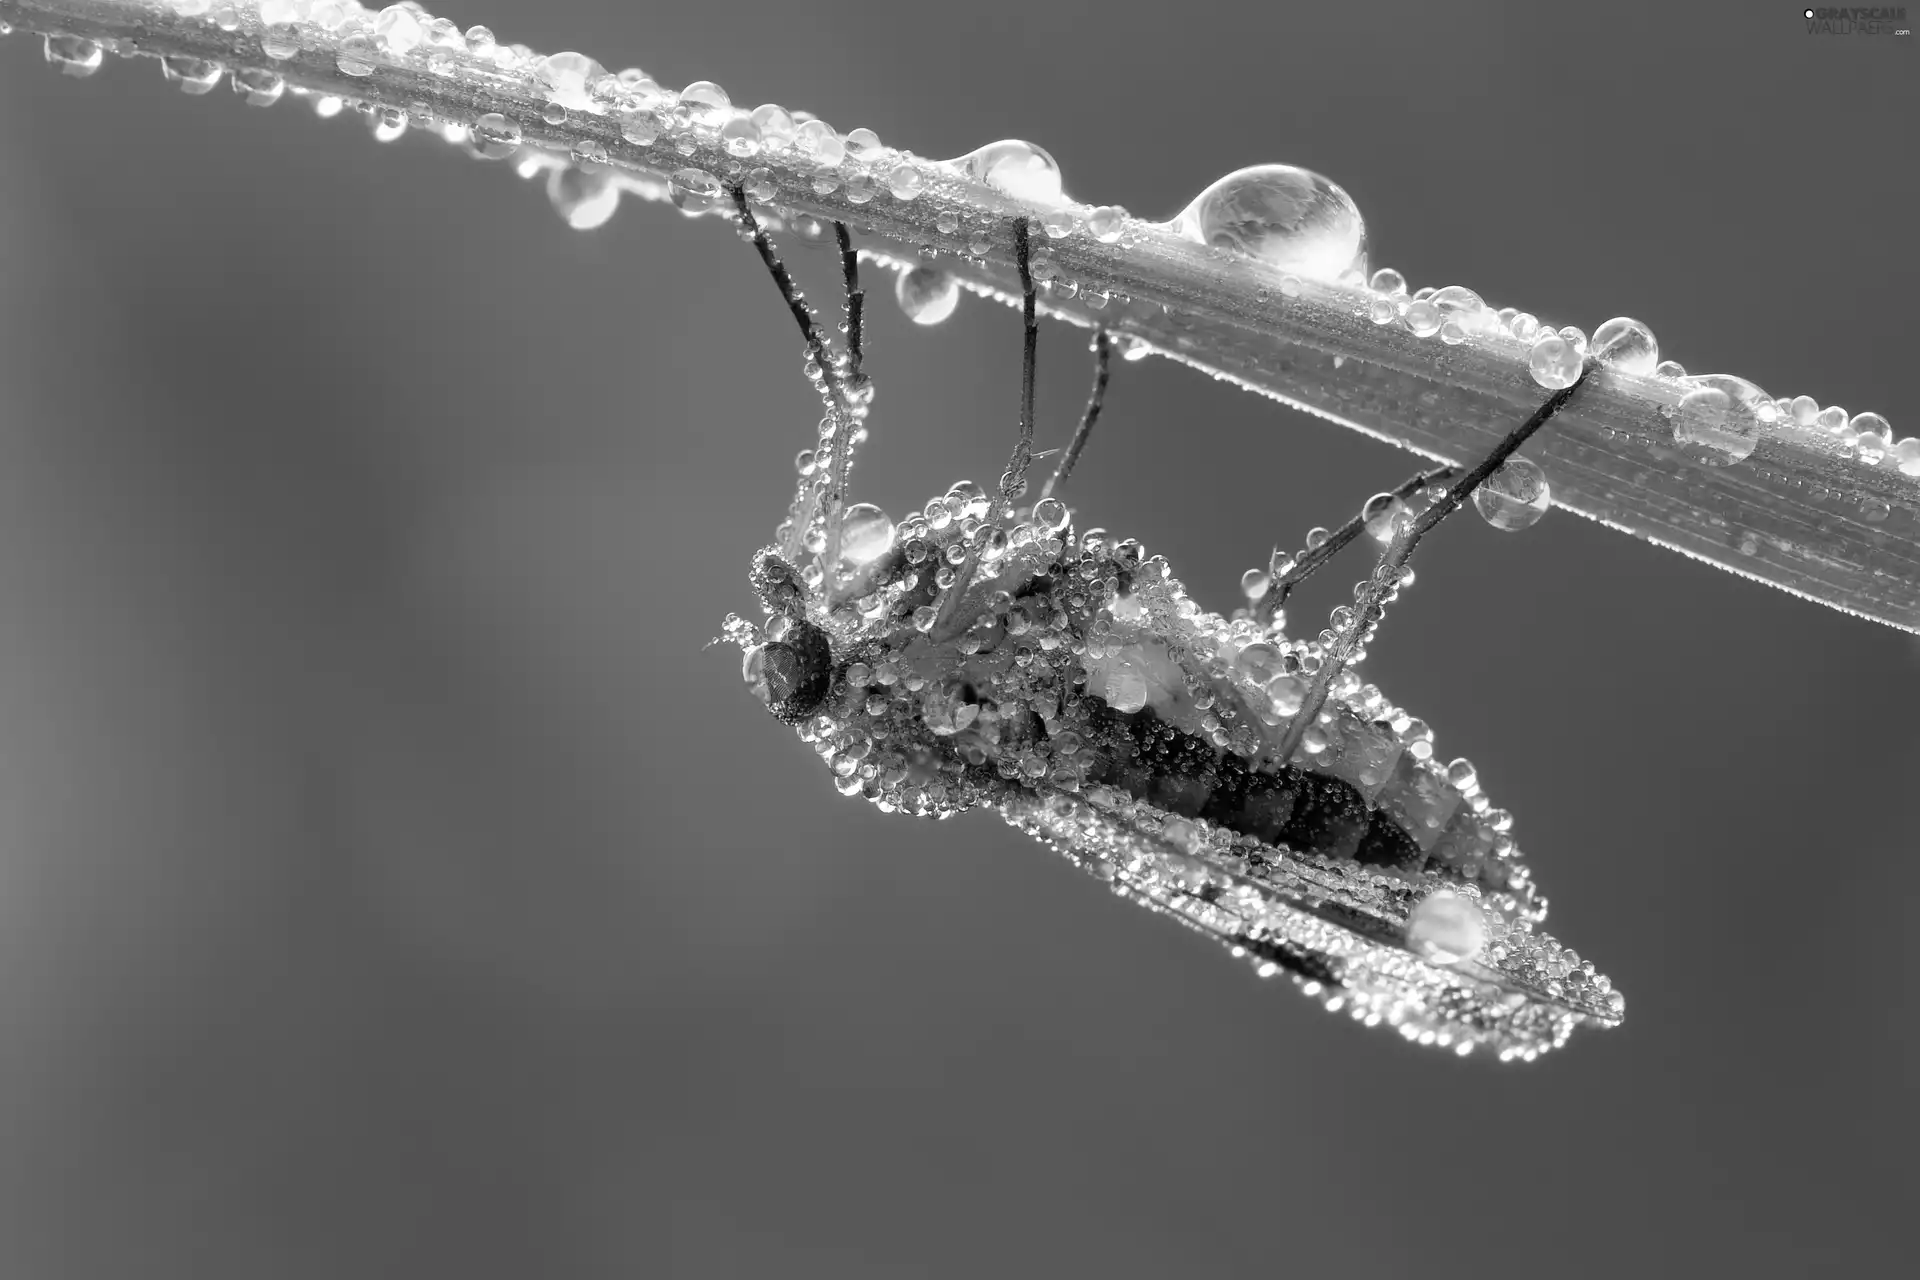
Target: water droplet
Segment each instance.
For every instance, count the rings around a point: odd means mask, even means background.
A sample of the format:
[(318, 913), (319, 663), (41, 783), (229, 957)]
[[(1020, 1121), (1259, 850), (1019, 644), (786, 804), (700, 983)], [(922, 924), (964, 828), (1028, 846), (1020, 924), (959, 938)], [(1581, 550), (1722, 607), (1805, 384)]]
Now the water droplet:
[(1032, 514), (1034, 523), (1048, 536), (1056, 536), (1067, 527), (1070, 517), (1068, 509), (1061, 500), (1053, 498), (1044, 498), (1035, 503)]
[(1309, 687), (1309, 682), (1296, 675), (1281, 674), (1276, 676), (1267, 683), (1266, 691), (1271, 701), (1272, 709), (1279, 716), (1291, 716), (1297, 714), (1303, 705), (1305, 694)]
[(1409, 304), (1405, 316), (1409, 329), (1417, 336), (1425, 337), (1434, 335), (1441, 326), (1442, 319), (1439, 311), (1430, 300), (1422, 299)]
[(1818, 417), (1820, 406), (1811, 396), (1801, 395), (1794, 398), (1790, 405), (1791, 416), (1796, 424), (1803, 427), (1810, 427), (1814, 425)]
[(1431, 295), (1429, 301), (1445, 315), (1452, 315), (1467, 321), (1487, 310), (1483, 299), (1473, 290), (1464, 286), (1453, 285), (1440, 288)]
[(1479, 954), (1486, 942), (1486, 924), (1483, 914), (1473, 900), (1443, 888), (1428, 896), (1408, 913), (1406, 940), (1409, 948), (1432, 963), (1450, 965), (1469, 960)]
[(1369, 280), (1369, 288), (1376, 292), (1391, 295), (1405, 294), (1407, 290), (1407, 283), (1403, 273), (1391, 268), (1381, 268), (1373, 273)]
[(1920, 476), (1920, 437), (1909, 437), (1900, 441), (1893, 449), (1893, 454), (1899, 470), (1902, 474), (1910, 476)]
[(1318, 279), (1334, 280), (1351, 269), (1364, 269), (1365, 227), (1358, 208), (1344, 190), (1322, 176), (1294, 166), (1268, 165), (1240, 169), (1208, 186), (1169, 226), (1175, 233), (1201, 244), (1234, 250), (1279, 269)]
[(1473, 492), (1474, 507), (1490, 526), (1501, 531), (1520, 531), (1538, 523), (1549, 507), (1551, 499), (1550, 486), (1542, 469), (1528, 458), (1516, 456), (1510, 458)]
[(1056, 239), (1064, 238), (1072, 233), (1079, 221), (1070, 209), (1050, 210), (1039, 219), (1042, 229), (1049, 238)]
[(669, 200), (685, 214), (703, 214), (720, 200), (723, 194), (722, 184), (712, 173), (701, 169), (689, 167), (676, 170), (669, 179)]
[(1518, 312), (1508, 320), (1506, 327), (1511, 336), (1520, 341), (1530, 342), (1539, 334), (1541, 326), (1532, 313)]
[(1374, 324), (1383, 326), (1392, 323), (1398, 316), (1398, 310), (1394, 302), (1388, 298), (1375, 298), (1368, 306), (1368, 317)]
[(859, 503), (848, 507), (842, 515), (840, 554), (843, 561), (856, 565), (864, 565), (877, 559), (892, 548), (895, 537), (895, 525), (883, 510), (871, 504)]
[(518, 123), (497, 112), (482, 114), (476, 121), (473, 130), (471, 148), (476, 155), (484, 159), (502, 159), (512, 154), (521, 144), (522, 131)]
[(165, 80), (177, 86), (186, 94), (197, 96), (209, 92), (218, 82), (224, 70), (220, 63), (208, 60), (183, 57), (162, 57), (161, 66)]
[(46, 61), (60, 70), (62, 74), (82, 79), (93, 74), (103, 65), (104, 49), (98, 42), (76, 36), (60, 35), (45, 36), (44, 53)]
[(763, 145), (760, 128), (745, 116), (735, 116), (721, 126), (719, 135), (722, 148), (734, 157), (748, 158), (758, 154)]
[(1145, 359), (1154, 352), (1151, 344), (1130, 335), (1120, 338), (1122, 360), (1129, 362), (1137, 362)]
[(589, 231), (606, 223), (618, 207), (620, 192), (611, 173), (604, 170), (589, 170), (568, 166), (551, 170), (547, 182), (547, 195), (554, 208), (572, 228)]
[(404, 110), (394, 107), (378, 107), (370, 118), (370, 125), (374, 138), (380, 142), (391, 142), (402, 136), (409, 126), (408, 116)]
[(652, 112), (645, 109), (637, 109), (623, 113), (620, 118), (621, 135), (624, 140), (635, 145), (646, 146), (657, 140), (661, 131), (660, 119)]
[(1277, 676), (1283, 674), (1280, 651), (1272, 644), (1262, 641), (1257, 641), (1242, 648), (1234, 658), (1234, 666), (1239, 673), (1256, 685), (1265, 687)]
[(1107, 205), (1093, 208), (1087, 216), (1086, 225), (1088, 233), (1101, 243), (1114, 243), (1119, 241), (1124, 231), (1127, 214), (1125, 209), (1119, 206)]
[(341, 97), (334, 95), (318, 95), (312, 99), (312, 108), (317, 117), (323, 119), (329, 119), (339, 114), (344, 109), (344, 101)]
[(1620, 371), (1643, 376), (1655, 373), (1659, 362), (1657, 339), (1647, 325), (1628, 317), (1617, 317), (1602, 324), (1593, 334), (1592, 347), (1597, 359)]
[(1886, 501), (1877, 497), (1869, 496), (1862, 500), (1861, 508), (1864, 519), (1870, 522), (1878, 523), (1886, 520), (1891, 515), (1891, 507)]
[(539, 62), (535, 79), (550, 101), (568, 110), (591, 111), (596, 105), (590, 92), (592, 85), (607, 75), (604, 67), (596, 61), (578, 52), (567, 51), (550, 55)]
[(845, 137), (848, 154), (856, 163), (872, 163), (882, 159), (887, 154), (888, 150), (874, 131), (864, 127), (851, 130)]
[[(1684, 455), (1704, 466), (1722, 466), (1746, 460), (1761, 441), (1761, 418), (1754, 412), (1760, 391), (1750, 382), (1724, 374), (1706, 374), (1693, 379), (1693, 390), (1680, 397), (1680, 411), (1674, 415), (1674, 443)], [(1754, 395), (1741, 395), (1740, 387), (1729, 384), (1740, 384)]]
[(1412, 518), (1407, 505), (1403, 500), (1391, 493), (1380, 493), (1369, 499), (1363, 507), (1362, 515), (1367, 535), (1383, 546), (1391, 542), (1397, 531)]
[(403, 57), (426, 41), (426, 30), (415, 10), (411, 6), (396, 4), (384, 8), (375, 19), (374, 30), (378, 46), (389, 55)]
[(464, 38), (468, 50), (478, 58), (485, 59), (492, 58), (497, 47), (497, 42), (494, 34), (487, 26), (475, 24), (466, 30)]
[(763, 147), (769, 151), (781, 151), (793, 144), (798, 126), (791, 113), (777, 104), (763, 104), (752, 111), (750, 118), (754, 125), (760, 129)]
[(1446, 770), (1448, 782), (1463, 793), (1472, 792), (1478, 788), (1477, 771), (1469, 760), (1463, 757), (1450, 762)]
[(338, 70), (343, 74), (355, 77), (371, 76), (375, 68), (373, 60), (374, 48), (370, 37), (362, 33), (355, 33), (344, 38), (341, 42), (335, 59)]
[(1059, 167), (1050, 154), (1034, 144), (1015, 139), (995, 142), (948, 163), (972, 178), (1015, 200), (1043, 206), (1058, 205), (1064, 201), (1062, 178)]
[(1687, 375), (1685, 367), (1680, 362), (1669, 360), (1663, 360), (1658, 363), (1654, 370), (1655, 376), (1672, 379), (1684, 379)]
[(839, 166), (843, 162), (846, 152), (845, 143), (830, 125), (823, 121), (815, 119), (807, 121), (798, 126), (795, 136), (795, 147), (819, 166), (830, 168)]
[(1534, 341), (1529, 354), (1529, 370), (1536, 383), (1550, 390), (1557, 390), (1572, 386), (1579, 378), (1583, 365), (1582, 353), (1561, 334), (1551, 333)]
[(285, 81), (283, 77), (269, 70), (254, 68), (242, 68), (233, 73), (232, 86), (235, 93), (243, 98), (249, 106), (263, 107), (272, 105), (280, 99), (285, 89)]
[(887, 186), (892, 195), (899, 200), (913, 200), (924, 188), (924, 178), (911, 163), (901, 163), (893, 168), (888, 175)]
[(183, 16), (198, 16), (206, 14), (212, 6), (212, 0), (166, 0), (167, 6)]
[(1269, 591), (1272, 580), (1271, 575), (1265, 570), (1254, 568), (1243, 573), (1240, 584), (1242, 592), (1249, 600), (1259, 600)]
[(753, 201), (764, 203), (771, 201), (778, 191), (777, 183), (772, 170), (762, 167), (757, 167), (748, 171), (744, 178), (742, 185), (745, 194)]
[(903, 312), (917, 324), (929, 326), (938, 324), (950, 317), (957, 308), (960, 292), (959, 282), (948, 273), (931, 267), (917, 267), (899, 275), (896, 282), (895, 297)]
[(1860, 461), (1869, 466), (1878, 465), (1886, 455), (1891, 446), (1891, 428), (1886, 418), (1878, 413), (1865, 412), (1853, 416), (1848, 425), (1856, 433), (1855, 448)]

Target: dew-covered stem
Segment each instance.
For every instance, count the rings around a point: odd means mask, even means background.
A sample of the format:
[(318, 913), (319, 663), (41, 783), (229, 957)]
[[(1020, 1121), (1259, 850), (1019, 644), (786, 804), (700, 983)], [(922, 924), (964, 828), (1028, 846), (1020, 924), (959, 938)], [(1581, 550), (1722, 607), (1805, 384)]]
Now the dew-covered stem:
[[(605, 215), (607, 182), (624, 197), (672, 201), (691, 213), (704, 201), (731, 213), (721, 184), (743, 183), (753, 204), (781, 221), (850, 222), (867, 260), (900, 270), (934, 261), (974, 294), (1025, 307), (1018, 265), (1002, 231), (1012, 219), (1049, 218), (1040, 314), (1112, 333), (1126, 350), (1158, 353), (1443, 463), (1477, 458), (1498, 442), (1498, 426), (1537, 406), (1528, 342), (1505, 330), (1448, 328), (1431, 305), (1388, 322), (1379, 291), (1349, 281), (1294, 275), (1114, 207), (1074, 203), (1044, 166), (940, 163), (822, 126), (817, 146), (801, 145), (792, 115), (781, 110), (757, 144), (737, 111), (721, 127), (708, 103), (650, 119), (619, 113), (582, 90), (560, 105), (541, 57), (469, 39), (420, 15), (426, 39), (384, 40), (358, 6), (265, 0), (277, 23), (263, 21), (262, 0), (205, 5), (152, 0), (0, 0), (0, 22), (88, 48), (62, 68), (86, 75), (109, 53), (192, 60), (222, 66), (248, 103), (295, 97), (361, 106), (381, 136), (434, 131), (484, 156), (608, 177), (568, 218), (582, 227)], [(1734, 465), (1711, 465), (1716, 421), (1689, 436), (1682, 400), (1714, 389), (1623, 364), (1600, 369), (1531, 455), (1544, 471), (1556, 504), (1653, 543), (1857, 615), (1920, 631), (1920, 441), (1897, 439), (1882, 418), (1807, 403), (1740, 444)]]

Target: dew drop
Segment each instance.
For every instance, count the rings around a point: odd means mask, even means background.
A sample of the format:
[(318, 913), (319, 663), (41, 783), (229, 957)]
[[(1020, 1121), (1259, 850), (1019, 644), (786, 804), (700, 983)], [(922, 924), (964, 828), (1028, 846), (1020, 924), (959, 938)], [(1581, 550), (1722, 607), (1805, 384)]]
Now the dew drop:
[(882, 509), (871, 504), (859, 503), (848, 507), (842, 516), (840, 554), (843, 561), (856, 565), (870, 564), (891, 549), (895, 539), (895, 525)]
[(792, 114), (778, 104), (764, 104), (754, 109), (750, 116), (752, 123), (760, 129), (763, 147), (769, 151), (781, 151), (792, 145), (798, 127)]
[(746, 173), (742, 185), (743, 190), (749, 199), (763, 204), (771, 201), (778, 191), (777, 181), (772, 171), (764, 167), (756, 167)]
[(924, 180), (921, 174), (912, 164), (903, 162), (892, 169), (888, 174), (887, 183), (888, 189), (895, 198), (902, 201), (911, 200), (918, 196), (924, 187)]
[(1408, 305), (1405, 318), (1409, 328), (1416, 336), (1426, 337), (1435, 334), (1441, 326), (1442, 318), (1439, 311), (1430, 300), (1421, 299)]
[(273, 105), (283, 95), (286, 83), (283, 77), (269, 70), (253, 68), (245, 68), (234, 71), (232, 81), (233, 91), (244, 99), (248, 106), (264, 107)]
[(1592, 347), (1597, 359), (1622, 372), (1640, 375), (1652, 375), (1659, 365), (1658, 344), (1649, 326), (1629, 317), (1616, 317), (1605, 322), (1595, 330), (1592, 339)]
[(520, 146), (522, 131), (518, 123), (497, 112), (490, 112), (480, 116), (474, 123), (470, 146), (475, 155), (483, 159), (503, 159), (510, 155)]
[(355, 77), (371, 76), (375, 68), (372, 60), (374, 49), (371, 38), (363, 33), (356, 33), (346, 37), (341, 41), (335, 61), (338, 69), (342, 74)]
[(1366, 533), (1375, 541), (1383, 546), (1391, 542), (1398, 531), (1411, 518), (1406, 502), (1391, 493), (1380, 493), (1369, 499), (1361, 510)]
[(163, 57), (161, 63), (164, 80), (175, 85), (184, 93), (194, 96), (203, 95), (216, 86), (224, 70), (218, 62), (186, 57)]
[(1490, 526), (1501, 531), (1520, 531), (1538, 523), (1549, 507), (1551, 499), (1550, 486), (1542, 469), (1528, 458), (1516, 456), (1510, 458), (1473, 492), (1474, 507)]
[(1486, 942), (1486, 922), (1478, 906), (1468, 897), (1443, 889), (1428, 896), (1409, 912), (1406, 935), (1409, 948), (1431, 963), (1450, 965), (1469, 960), (1479, 954)]
[(735, 116), (720, 128), (721, 147), (729, 154), (738, 158), (749, 158), (758, 154), (763, 146), (759, 128), (745, 116)]
[(1690, 377), (1693, 388), (1682, 398), (1673, 424), (1674, 443), (1685, 456), (1706, 466), (1724, 466), (1744, 461), (1756, 450), (1762, 428), (1757, 408), (1766, 395), (1752, 382), (1730, 375), (1708, 374)]
[(704, 129), (718, 129), (727, 122), (732, 112), (731, 98), (720, 85), (710, 81), (696, 81), (686, 86), (680, 93), (679, 103), (687, 112), (689, 121), (696, 127)]
[(402, 57), (424, 43), (427, 37), (426, 30), (415, 9), (407, 5), (395, 4), (381, 10), (374, 23), (374, 31), (378, 47), (390, 55)]
[(590, 230), (605, 224), (618, 207), (620, 192), (611, 173), (604, 170), (589, 170), (569, 166), (551, 170), (545, 191), (553, 207), (570, 226), (579, 230)]
[(1790, 411), (1795, 424), (1804, 427), (1811, 427), (1816, 423), (1820, 408), (1817, 401), (1811, 396), (1802, 395), (1794, 397), (1790, 405)]
[(1663, 360), (1658, 363), (1654, 370), (1655, 376), (1672, 379), (1682, 379), (1688, 376), (1685, 368), (1680, 362), (1669, 360)]
[(1558, 333), (1551, 333), (1534, 341), (1529, 354), (1529, 370), (1536, 383), (1552, 391), (1571, 387), (1579, 378), (1583, 364), (1582, 353), (1570, 342)]
[(898, 275), (895, 287), (895, 297), (902, 311), (917, 324), (928, 326), (939, 324), (951, 316), (957, 308), (960, 292), (959, 282), (948, 273), (931, 267), (917, 267)]
[(1848, 425), (1856, 434), (1855, 447), (1859, 461), (1870, 466), (1878, 465), (1885, 457), (1891, 447), (1891, 427), (1886, 418), (1878, 413), (1864, 412), (1853, 416)]
[(381, 107), (376, 109), (371, 118), (371, 128), (374, 138), (380, 142), (391, 142), (404, 135), (409, 126), (408, 116), (404, 110), (394, 107)]
[(1276, 676), (1267, 683), (1266, 691), (1271, 701), (1272, 709), (1278, 716), (1291, 716), (1297, 714), (1302, 706), (1310, 683), (1296, 675), (1282, 674)]
[(95, 74), (103, 63), (104, 49), (98, 42), (80, 37), (65, 35), (47, 35), (44, 42), (44, 55), (47, 62), (57, 67), (63, 75), (82, 78)]
[(1508, 321), (1506, 327), (1511, 336), (1520, 341), (1530, 342), (1539, 334), (1541, 327), (1536, 317), (1529, 313), (1517, 312)]
[(1282, 270), (1318, 279), (1334, 280), (1351, 269), (1365, 269), (1365, 226), (1357, 206), (1343, 189), (1317, 173), (1287, 165), (1266, 165), (1240, 169), (1208, 186), (1169, 226), (1177, 234), (1201, 244), (1235, 251)]
[(821, 167), (837, 167), (844, 160), (846, 152), (845, 143), (831, 126), (822, 120), (814, 119), (800, 124), (795, 135), (795, 147), (805, 156)]
[(1057, 536), (1067, 527), (1070, 517), (1068, 509), (1061, 500), (1053, 498), (1043, 498), (1034, 504), (1032, 515), (1034, 523), (1048, 536)]
[(590, 110), (596, 107), (590, 92), (591, 86), (606, 75), (605, 68), (596, 61), (578, 52), (566, 51), (547, 56), (538, 65), (535, 79), (550, 101), (568, 110)]
[(1920, 437), (1907, 437), (1894, 446), (1893, 453), (1898, 469), (1902, 474), (1910, 476), (1920, 476)]
[(669, 198), (676, 208), (689, 215), (704, 213), (722, 197), (722, 184), (714, 175), (705, 170), (690, 167), (676, 170), (669, 179)]
[(1058, 205), (1064, 201), (1062, 178), (1059, 167), (1051, 155), (1036, 145), (1020, 140), (1003, 140), (985, 146), (947, 163), (972, 178), (1011, 198), (1027, 203), (1046, 206)]
[(1389, 295), (1405, 294), (1407, 290), (1407, 283), (1403, 273), (1391, 268), (1381, 268), (1373, 273), (1369, 280), (1369, 288), (1376, 292)]
[(1390, 298), (1374, 298), (1368, 308), (1368, 318), (1376, 325), (1382, 326), (1392, 323), (1398, 316), (1398, 309)]
[(1127, 216), (1126, 210), (1118, 206), (1097, 206), (1089, 212), (1086, 222), (1086, 230), (1097, 241), (1110, 244), (1119, 241), (1123, 233)]
[(627, 142), (642, 146), (650, 145), (659, 137), (661, 126), (659, 119), (653, 112), (643, 109), (636, 109), (622, 114), (620, 121), (621, 136)]

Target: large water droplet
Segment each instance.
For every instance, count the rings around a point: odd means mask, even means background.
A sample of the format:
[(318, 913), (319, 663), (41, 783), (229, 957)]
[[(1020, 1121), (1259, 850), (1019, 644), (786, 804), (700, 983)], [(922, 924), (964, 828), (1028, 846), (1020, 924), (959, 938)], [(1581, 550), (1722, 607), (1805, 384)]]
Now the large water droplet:
[(412, 6), (396, 4), (382, 9), (375, 21), (374, 28), (377, 44), (387, 53), (394, 56), (404, 56), (426, 41), (427, 32), (417, 12)]
[(550, 55), (539, 63), (536, 79), (550, 100), (569, 110), (590, 110), (595, 105), (590, 90), (592, 85), (607, 74), (603, 65), (583, 54), (569, 51)]
[(1486, 941), (1485, 917), (1474, 901), (1444, 888), (1428, 896), (1409, 912), (1406, 937), (1409, 948), (1430, 962), (1451, 965), (1471, 959), (1481, 951)]
[(44, 54), (46, 61), (60, 70), (62, 74), (78, 78), (90, 76), (101, 67), (104, 55), (104, 49), (98, 42), (80, 37), (64, 35), (50, 35), (45, 37)]
[(797, 150), (820, 166), (830, 168), (839, 166), (845, 158), (846, 149), (844, 141), (832, 127), (823, 120), (814, 119), (803, 122), (796, 130), (794, 144)]
[(162, 57), (161, 64), (164, 79), (185, 93), (196, 96), (206, 94), (216, 86), (224, 70), (221, 64), (214, 61), (184, 57)]
[(704, 213), (721, 199), (723, 192), (722, 183), (711, 173), (703, 169), (689, 167), (675, 171), (669, 179), (669, 201), (683, 212), (691, 215)]
[(1730, 375), (1708, 374), (1688, 378), (1693, 387), (1681, 400), (1673, 424), (1674, 443), (1685, 456), (1706, 466), (1725, 466), (1743, 461), (1755, 451), (1762, 430), (1758, 409), (1766, 394), (1752, 382)]
[(1620, 371), (1644, 376), (1653, 375), (1659, 363), (1658, 341), (1648, 326), (1630, 317), (1617, 317), (1602, 324), (1593, 334), (1590, 348), (1597, 359)]
[(1579, 379), (1583, 366), (1583, 358), (1578, 346), (1556, 333), (1548, 333), (1533, 343), (1529, 355), (1529, 370), (1536, 383), (1550, 390), (1558, 390), (1572, 386)]
[(1878, 413), (1864, 412), (1852, 417), (1848, 424), (1855, 434), (1854, 448), (1860, 461), (1870, 466), (1879, 464), (1890, 450), (1892, 433), (1888, 420)]
[(1391, 493), (1379, 493), (1372, 498), (1363, 506), (1362, 513), (1365, 530), (1372, 539), (1383, 546), (1390, 543), (1402, 525), (1412, 518), (1407, 505), (1403, 500)]
[(244, 68), (235, 70), (232, 80), (233, 91), (244, 99), (248, 106), (264, 107), (272, 105), (280, 99), (286, 87), (284, 78), (272, 71), (258, 68)]
[(1898, 469), (1902, 474), (1910, 476), (1920, 476), (1920, 437), (1909, 437), (1900, 441), (1894, 446), (1893, 455)]
[(1262, 165), (1239, 170), (1213, 183), (1169, 224), (1176, 233), (1201, 244), (1235, 250), (1283, 271), (1325, 280), (1334, 280), (1350, 270), (1365, 271), (1365, 228), (1359, 209), (1343, 189), (1317, 173), (1287, 165)]
[(598, 169), (590, 170), (570, 166), (551, 170), (545, 190), (553, 207), (572, 228), (589, 231), (606, 223), (618, 207), (620, 191), (611, 172)]
[(892, 548), (895, 536), (895, 525), (883, 510), (871, 504), (859, 503), (848, 507), (842, 515), (840, 554), (843, 561), (855, 565), (871, 563)]
[(1518, 531), (1535, 525), (1548, 509), (1551, 499), (1549, 484), (1541, 468), (1529, 459), (1516, 456), (1510, 458), (1473, 492), (1473, 502), (1476, 509), (1490, 526), (1503, 531)]
[(896, 282), (895, 297), (903, 312), (917, 324), (930, 326), (938, 324), (950, 317), (957, 308), (960, 292), (959, 282), (946, 272), (931, 267), (917, 267), (899, 275)]
[(995, 142), (947, 163), (971, 177), (1013, 199), (1036, 205), (1053, 206), (1064, 203), (1062, 177), (1058, 164), (1048, 152), (1036, 145), (1018, 139)]
[(717, 129), (731, 117), (732, 109), (730, 97), (720, 85), (709, 81), (696, 81), (680, 91), (680, 103), (688, 112), (691, 123), (698, 127)]
[(502, 159), (512, 154), (521, 145), (522, 131), (518, 123), (497, 112), (482, 114), (475, 122), (471, 138), (471, 148), (476, 155), (485, 159)]

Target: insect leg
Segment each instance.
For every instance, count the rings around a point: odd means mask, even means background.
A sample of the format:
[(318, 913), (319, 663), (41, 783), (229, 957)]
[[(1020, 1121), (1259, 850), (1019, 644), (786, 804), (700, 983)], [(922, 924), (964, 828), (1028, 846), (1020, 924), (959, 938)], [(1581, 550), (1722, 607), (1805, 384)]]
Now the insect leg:
[[(1254, 606), (1255, 618), (1263, 624), (1270, 623), (1291, 592), (1328, 562), (1364, 530), (1367, 517), (1364, 509), (1330, 533), (1319, 545), (1309, 548), (1300, 556), (1290, 561), (1290, 567), (1275, 575), (1266, 592)], [(1420, 489), (1451, 482), (1458, 473), (1458, 467), (1445, 466), (1414, 475), (1390, 491), (1393, 496), (1404, 500)]]
[(857, 389), (863, 381), (861, 370), (864, 353), (864, 293), (859, 284), (858, 254), (852, 245), (849, 230), (845, 223), (836, 221), (834, 225), (841, 258), (848, 351), (848, 383)]
[(1104, 328), (1097, 331), (1094, 343), (1094, 379), (1081, 420), (1052, 476), (1043, 485), (1041, 498), (1051, 497), (1057, 489), (1063, 486), (1085, 447), (1091, 431), (1101, 412), (1110, 375), (1110, 360), (1113, 344), (1111, 334)]
[(1274, 753), (1282, 761), (1290, 759), (1324, 704), (1334, 679), (1344, 670), (1361, 644), (1372, 634), (1384, 614), (1384, 604), (1397, 591), (1404, 568), (1421, 539), (1448, 516), (1459, 509), (1471, 494), (1540, 428), (1564, 407), (1583, 383), (1592, 365), (1588, 363), (1572, 385), (1555, 391), (1526, 422), (1511, 432), (1485, 457), (1418, 516), (1402, 525), (1387, 547), (1370, 577), (1361, 585), (1348, 622), (1338, 629), (1335, 639)]
[(825, 564), (830, 567), (838, 562), (839, 524), (854, 429), (862, 415), (857, 409), (843, 370), (829, 353), (828, 342), (787, 267), (777, 256), (769, 234), (753, 215), (743, 186), (737, 183), (729, 189), (744, 233), (755, 247), (803, 334), (812, 360), (822, 373), (820, 388), (833, 429), (830, 442), (822, 448), (827, 483), (821, 488), (812, 477), (803, 477), (789, 514), (789, 526), (782, 545), (788, 559), (797, 562), (824, 509), (823, 527)]
[(1037, 347), (1036, 291), (1030, 265), (1030, 220), (1022, 218), (1015, 222), (1015, 253), (1023, 294), (1023, 364), (1019, 434), (1008, 468), (1001, 478), (1001, 497), (1009, 507), (1026, 489), (1025, 476), (1031, 461), (1034, 430), (1035, 370)]

